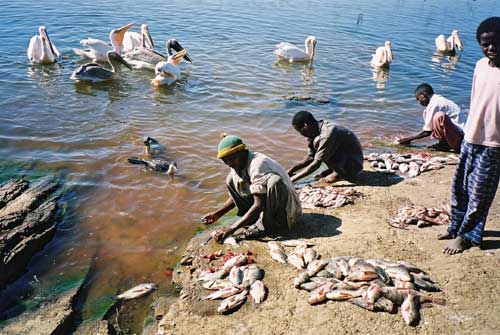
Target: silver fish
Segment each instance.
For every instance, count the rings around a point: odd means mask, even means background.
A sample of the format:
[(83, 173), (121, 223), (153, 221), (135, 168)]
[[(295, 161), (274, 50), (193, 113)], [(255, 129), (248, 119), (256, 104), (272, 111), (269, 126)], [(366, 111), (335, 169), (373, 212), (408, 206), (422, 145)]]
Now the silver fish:
[(334, 261), (330, 259), (328, 264), (326, 265), (325, 270), (332, 274), (333, 277), (338, 279), (342, 278), (343, 274), (343, 273), (339, 265), (339, 262)]
[(330, 272), (324, 269), (325, 270), (322, 270), (315, 274), (316, 277), (330, 278), (334, 278), (334, 275)]
[(284, 251), (277, 249), (270, 249), (270, 252), (271, 258), (280, 263), (285, 264), (287, 263), (287, 256)]
[(261, 280), (256, 280), (251, 286), (250, 291), (250, 295), (254, 304), (259, 304), (264, 301), (265, 295), (265, 287)]
[(323, 302), (326, 300), (326, 296), (328, 292), (329, 292), (333, 289), (334, 285), (333, 283), (329, 282), (322, 285), (311, 292), (308, 299), (308, 303), (312, 305), (315, 304)]
[(295, 247), (300, 244), (306, 243), (308, 247), (313, 246), (314, 246), (314, 244), (310, 242), (307, 242), (303, 240), (298, 239), (300, 240), (289, 240), (281, 241), (282, 245), (288, 247)]
[(307, 268), (307, 272), (310, 277), (314, 276), (317, 273), (325, 267), (328, 263), (328, 261), (324, 259), (323, 260), (319, 259), (321, 260), (314, 260), (310, 263), (308, 264)]
[(417, 287), (426, 291), (433, 292), (437, 292), (441, 291), (440, 287), (436, 284), (429, 281), (427, 281), (418, 277), (414, 277), (414, 283)]
[(407, 325), (413, 326), (417, 324), (418, 324), (420, 317), (419, 311), (416, 300), (414, 295), (410, 294), (408, 294), (408, 295), (401, 306), (401, 313), (404, 320)]
[(230, 270), (235, 266), (240, 266), (244, 265), (248, 263), (248, 257), (245, 255), (238, 255), (233, 257), (226, 261), (221, 270), (224, 274), (229, 274)]
[(403, 266), (410, 272), (415, 273), (419, 273), (426, 274), (426, 272), (422, 270), (415, 265), (411, 263), (403, 261), (399, 261), (398, 264)]
[(260, 280), (263, 278), (264, 274), (264, 270), (261, 269), (256, 266), (254, 267), (249, 267), (242, 272), (244, 273), (242, 285), (245, 287), (250, 287), (255, 281)]
[(407, 281), (407, 282), (411, 281), (411, 277), (407, 269), (400, 265), (398, 266), (390, 266), (386, 268), (385, 269), (385, 273), (393, 280)]
[(283, 248), (282, 244), (278, 243), (280, 242), (274, 241), (269, 241), (268, 243), (268, 247), (271, 251), (271, 249), (275, 249), (280, 250), (284, 252), (284, 248)]
[(308, 248), (307, 245), (307, 243), (303, 242), (304, 243), (299, 243), (295, 248), (294, 252), (295, 254), (304, 258), (305, 253)]
[(372, 284), (368, 289), (366, 295), (366, 297), (369, 303), (373, 303), (382, 296), (382, 287), (376, 284)]
[(234, 286), (232, 285), (234, 284), (229, 281), (230, 280), (215, 279), (217, 280), (208, 281), (203, 284), (203, 288), (210, 290), (219, 290)]
[(295, 288), (299, 288), (301, 284), (308, 282), (310, 278), (306, 271), (301, 271), (298, 276), (296, 278), (295, 277), (293, 282)]
[(226, 312), (235, 308), (239, 306), (245, 302), (248, 292), (246, 289), (238, 294), (232, 296), (222, 301), (217, 310), (217, 312), (222, 313)]
[(302, 257), (297, 255), (294, 253), (293, 253), (288, 256), (288, 263), (292, 264), (294, 266), (298, 269), (301, 270), (305, 268), (305, 265)]
[(222, 289), (206, 296), (201, 298), (201, 300), (211, 300), (222, 299), (230, 297), (242, 291), (242, 289), (238, 287), (230, 287), (223, 289)]
[(308, 283), (303, 283), (297, 287), (303, 290), (307, 290), (306, 291), (310, 292), (323, 285), (323, 284), (316, 282), (306, 282)]
[(230, 236), (226, 238), (223, 242), (224, 245), (237, 246), (239, 245), (235, 238), (231, 236)]
[(377, 312), (383, 312), (392, 313), (394, 310), (394, 304), (390, 300), (383, 297), (381, 297), (375, 302), (374, 307), (374, 311)]
[(354, 291), (352, 290), (346, 290), (338, 289), (332, 290), (326, 294), (326, 298), (330, 300), (338, 301), (342, 301), (351, 299), (359, 297), (361, 297), (366, 290), (362, 288), (359, 289)]
[(229, 277), (228, 276), (229, 280), (234, 286), (237, 286), (241, 284), (243, 280), (243, 272), (239, 267), (235, 266), (230, 270)]
[(212, 281), (217, 279), (221, 279), (225, 277), (228, 274), (221, 270), (220, 270), (216, 272), (210, 272), (202, 271), (199, 275), (197, 280), (200, 281)]
[(314, 249), (310, 248), (307, 248), (304, 253), (303, 256), (305, 264), (308, 264), (317, 258), (317, 254)]
[(128, 300), (137, 298), (142, 296), (152, 291), (157, 289), (159, 287), (154, 283), (145, 283), (136, 286), (124, 292), (117, 296), (117, 299)]
[(395, 279), (394, 281), (393, 279), (394, 287), (395, 287), (399, 289), (415, 289), (415, 285), (412, 282), (408, 281), (401, 281), (397, 279)]

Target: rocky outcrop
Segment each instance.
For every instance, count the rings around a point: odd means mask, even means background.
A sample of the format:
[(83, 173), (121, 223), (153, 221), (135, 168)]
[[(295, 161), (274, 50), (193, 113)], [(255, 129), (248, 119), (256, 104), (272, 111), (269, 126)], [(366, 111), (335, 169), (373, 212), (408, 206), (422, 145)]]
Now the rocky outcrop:
[(23, 315), (16, 320), (0, 330), (1, 335), (17, 335), (21, 334), (26, 335), (59, 335), (71, 333), (73, 326), (73, 309), (72, 307), (73, 301), (78, 291), (78, 287), (77, 287), (60, 296), (52, 302), (49, 303), (43, 306), (35, 312)]
[(24, 272), (25, 268), (34, 254), (50, 241), (56, 231), (56, 224), (54, 219), (57, 208), (55, 192), (58, 185), (52, 178), (44, 178), (31, 185), (23, 179), (11, 181), (0, 187), (0, 288), (13, 281)]

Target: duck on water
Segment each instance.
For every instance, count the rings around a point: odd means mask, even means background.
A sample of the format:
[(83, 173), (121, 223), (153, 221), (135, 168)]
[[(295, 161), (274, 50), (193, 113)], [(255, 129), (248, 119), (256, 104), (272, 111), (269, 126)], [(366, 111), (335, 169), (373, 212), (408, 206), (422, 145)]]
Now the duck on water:
[(146, 167), (152, 170), (160, 172), (166, 172), (169, 176), (173, 178), (177, 170), (177, 166), (175, 162), (171, 162), (171, 163), (164, 159), (159, 157), (153, 158), (159, 155), (164, 151), (164, 147), (155, 139), (150, 137), (146, 137), (143, 142), (145, 147), (146, 157), (148, 157), (144, 159), (137, 157), (129, 157), (128, 162), (132, 164), (144, 165)]

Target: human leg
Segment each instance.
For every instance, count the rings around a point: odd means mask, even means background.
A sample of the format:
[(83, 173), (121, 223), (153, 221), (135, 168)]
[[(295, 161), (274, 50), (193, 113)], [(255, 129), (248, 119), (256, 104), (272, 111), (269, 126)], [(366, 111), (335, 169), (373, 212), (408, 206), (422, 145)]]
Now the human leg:
[(438, 151), (441, 147), (445, 152), (451, 148), (455, 150), (459, 150), (463, 137), (463, 132), (451, 121), (450, 117), (443, 112), (439, 112), (434, 115), (432, 123), (433, 125), (433, 129), (432, 136), (441, 141), (434, 148)]
[(226, 179), (226, 186), (230, 195), (234, 202), (236, 206), (238, 211), (236, 216), (242, 216), (250, 209), (253, 204), (253, 196), (250, 196), (242, 194), (239, 191), (230, 175)]
[(461, 224), (458, 228), (457, 237), (446, 246), (444, 252), (450, 254), (456, 254), (474, 245), (478, 246), (481, 244), (485, 225), (490, 207), (493, 201), (498, 185), (500, 177), (500, 148), (495, 148), (476, 145), (473, 148), (473, 156), (475, 156), (472, 169), (467, 184), (467, 191), (468, 197), (467, 208)]
[(262, 217), (262, 223), (266, 232), (271, 233), (282, 231), (288, 229), (287, 204), (288, 204), (289, 191), (282, 179), (278, 175), (274, 175), (269, 178), (267, 185), (267, 190), (265, 206)]

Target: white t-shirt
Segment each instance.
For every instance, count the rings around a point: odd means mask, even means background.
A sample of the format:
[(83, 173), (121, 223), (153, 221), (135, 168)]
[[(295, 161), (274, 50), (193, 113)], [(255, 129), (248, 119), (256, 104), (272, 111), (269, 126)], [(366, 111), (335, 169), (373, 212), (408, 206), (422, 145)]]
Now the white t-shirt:
[(437, 94), (433, 94), (429, 102), (428, 106), (424, 109), (423, 114), (424, 123), (423, 130), (426, 131), (433, 131), (433, 119), (435, 114), (439, 112), (444, 112), (458, 128), (460, 128), (462, 131), (466, 122), (466, 117), (465, 113), (461, 111), (460, 107), (452, 101), (443, 97), (443, 96)]
[(482, 145), (492, 147), (500, 147), (500, 69), (498, 68), (489, 66), (489, 59), (485, 57), (476, 63), (472, 85), (470, 109), (469, 116), (465, 128), (465, 133), (464, 137), (466, 141), (472, 144)]

